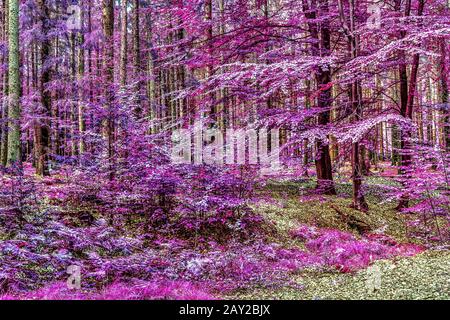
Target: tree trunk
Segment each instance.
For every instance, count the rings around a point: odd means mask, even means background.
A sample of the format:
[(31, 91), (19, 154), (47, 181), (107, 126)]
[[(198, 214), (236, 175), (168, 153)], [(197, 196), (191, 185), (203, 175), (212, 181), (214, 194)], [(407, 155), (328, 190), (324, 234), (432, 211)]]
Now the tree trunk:
[[(205, 0), (205, 18), (210, 24), (206, 29), (206, 36), (207, 50), (208, 58), (210, 58), (212, 54), (213, 49), (212, 44), (213, 35), (212, 18), (212, 14), (213, 4), (212, 0)], [(216, 104), (216, 98), (215, 93), (213, 89), (209, 96), (210, 110), (210, 115), (211, 126), (214, 126), (217, 122), (217, 112), (215, 104)], [(211, 63), (211, 59), (209, 59), (207, 69), (207, 77), (211, 77), (213, 74), (213, 67)]]
[(49, 120), (51, 113), (51, 96), (50, 92), (46, 87), (50, 80), (50, 66), (48, 62), (50, 55), (50, 42), (48, 38), (49, 28), (49, 9), (46, 0), (39, 0), (37, 3), (43, 15), (40, 17), (42, 24), (42, 31), (43, 39), (41, 45), (41, 50), (40, 54), (41, 58), (41, 68), (39, 92), (40, 92), (42, 108), (43, 111), (40, 115), (39, 123), (35, 127), (35, 135), (37, 135), (35, 139), (36, 144), (35, 146), (36, 168), (36, 175), (45, 176), (49, 175), (48, 161), (50, 134), (50, 124)]
[(141, 95), (140, 97), (142, 87), (141, 74), (141, 60), (140, 37), (140, 0), (133, 0), (133, 11), (132, 26), (133, 48), (133, 63), (135, 80), (135, 93), (136, 97), (135, 102), (135, 115), (139, 120), (143, 115), (141, 103)]
[[(319, 142), (317, 143), (318, 155), (318, 159), (316, 159), (317, 181), (317, 187), (325, 194), (332, 195), (336, 194), (332, 173), (332, 165), (328, 143)], [(329, 66), (321, 68), (316, 76), (318, 88), (320, 91), (318, 99), (318, 108), (324, 110), (318, 117), (318, 122), (319, 126), (325, 127), (330, 124), (331, 108), (332, 100), (330, 83), (331, 81), (331, 71)], [(321, 49), (322, 55), (329, 55), (331, 47), (329, 24), (328, 20), (325, 20), (321, 26), (320, 33)], [(328, 15), (328, 0), (320, 0), (319, 3), (324, 15)]]
[[(1, 131), (0, 148), (0, 165), (6, 166), (7, 162), (8, 136), (8, 127), (7, 123), (8, 111), (8, 72), (4, 72), (4, 75), (2, 80), (3, 86), (3, 101), (1, 101), (1, 119), (3, 120), (0, 124)], [(6, 43), (8, 40), (8, 18), (9, 12), (8, 0), (3, 0), (2, 9), (3, 14), (2, 19), (2, 38)], [(2, 63), (6, 65), (8, 57), (4, 56), (2, 59)]]
[(114, 0), (103, 0), (103, 31), (105, 39), (103, 66), (105, 81), (105, 97), (106, 103), (105, 107), (106, 111), (106, 117), (103, 121), (103, 135), (106, 140), (106, 156), (108, 164), (108, 171), (109, 179), (113, 181), (114, 175), (114, 134), (115, 130), (114, 109), (113, 103), (114, 97), (114, 69), (113, 65), (114, 61), (114, 43), (113, 39), (114, 27)]
[[(84, 154), (86, 146), (85, 145), (84, 132), (85, 134), (86, 125), (84, 115), (84, 103), (85, 103), (82, 85), (84, 75), (85, 71), (85, 52), (83, 47), (82, 47), (84, 43), (84, 39), (83, 30), (81, 30), (78, 35), (79, 43), (80, 47), (78, 53), (78, 73), (77, 71), (78, 79), (78, 130), (79, 140), (78, 147), (80, 156)], [(84, 22), (84, 15), (82, 10), (81, 15), (81, 21)]]
[[(400, 111), (401, 115), (411, 120), (413, 119), (414, 101), (416, 93), (417, 83), (417, 76), (419, 67), (420, 57), (418, 53), (414, 54), (409, 83), (409, 88), (408, 85), (406, 63), (404, 51), (401, 52), (403, 61), (401, 61), (400, 69), (401, 89), (401, 109)], [(409, 170), (412, 160), (411, 154), (412, 148), (411, 141), (411, 134), (410, 130), (402, 130), (401, 135), (401, 147), (402, 151), (401, 158), (401, 168), (400, 172), (407, 180), (410, 176)], [(401, 197), (397, 206), (398, 211), (409, 206), (409, 196), (405, 193)], [(417, 15), (422, 16), (424, 8), (424, 4), (425, 0), (419, 0), (418, 12)], [(406, 1), (406, 7), (405, 16), (409, 16), (411, 9), (411, 0)]]
[[(367, 211), (368, 207), (362, 189), (362, 181), (363, 169), (362, 162), (365, 161), (364, 157), (360, 158), (363, 148), (358, 141), (352, 143), (352, 155), (351, 159), (352, 167), (353, 197), (353, 207), (358, 210)], [(339, 15), (343, 28), (348, 40), (348, 45), (350, 52), (351, 59), (356, 59), (359, 54), (359, 40), (357, 36), (355, 36), (355, 21), (356, 15), (355, 0), (350, 0), (349, 2), (350, 20), (348, 25), (344, 12), (344, 8), (342, 0), (339, 0)], [(352, 83), (349, 93), (349, 100), (351, 101), (352, 109), (354, 115), (353, 119), (356, 123), (361, 120), (363, 115), (362, 104), (362, 89), (358, 79)]]
[(440, 39), (440, 49), (441, 53), (440, 70), (440, 76), (442, 103), (443, 104), (442, 111), (444, 115), (444, 133), (445, 149), (448, 155), (450, 152), (450, 110), (449, 99), (448, 76), (448, 72), (446, 60), (447, 52), (447, 43), (445, 39)]
[(120, 59), (120, 85), (122, 90), (125, 90), (127, 79), (127, 32), (128, 34), (127, 27), (128, 23), (127, 14), (127, 0), (121, 0), (121, 36)]
[(20, 80), (20, 72), (19, 33), (19, 0), (9, 0), (9, 24), (8, 41), (9, 47), (8, 64), (9, 68), (8, 73), (8, 94), (9, 98), (8, 105), (8, 139), (7, 162), (8, 166), (21, 162), (21, 131), (20, 126), (21, 116), (20, 97), (21, 93)]

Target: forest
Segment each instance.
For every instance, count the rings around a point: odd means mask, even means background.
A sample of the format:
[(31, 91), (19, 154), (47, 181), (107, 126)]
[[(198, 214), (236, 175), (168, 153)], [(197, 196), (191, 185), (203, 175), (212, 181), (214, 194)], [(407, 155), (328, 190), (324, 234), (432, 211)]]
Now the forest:
[(449, 94), (450, 46), (450, 0), (0, 0), (0, 300), (271, 300), (450, 299), (450, 111)]

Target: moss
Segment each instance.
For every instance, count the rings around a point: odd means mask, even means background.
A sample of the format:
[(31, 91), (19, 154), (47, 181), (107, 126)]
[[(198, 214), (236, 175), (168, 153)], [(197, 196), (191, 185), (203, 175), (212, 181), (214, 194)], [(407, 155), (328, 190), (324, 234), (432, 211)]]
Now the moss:
[(401, 242), (412, 241), (407, 236), (407, 230), (405, 226), (405, 216), (401, 215), (396, 212), (394, 203), (390, 203), (378, 204), (373, 202), (369, 202), (370, 209), (369, 213), (364, 213), (351, 208), (351, 199), (336, 197), (322, 197), (321, 199), (302, 201), (301, 196), (285, 195), (275, 194), (276, 203), (257, 203), (253, 205), (253, 209), (257, 212), (261, 214), (267, 219), (274, 222), (276, 226), (281, 238), (294, 228), (299, 224), (308, 224), (323, 228), (331, 228), (351, 232), (358, 236), (358, 231), (345, 222), (343, 220), (338, 211), (342, 212), (349, 216), (366, 223), (373, 231), (381, 228), (385, 229), (384, 233), (393, 237)]

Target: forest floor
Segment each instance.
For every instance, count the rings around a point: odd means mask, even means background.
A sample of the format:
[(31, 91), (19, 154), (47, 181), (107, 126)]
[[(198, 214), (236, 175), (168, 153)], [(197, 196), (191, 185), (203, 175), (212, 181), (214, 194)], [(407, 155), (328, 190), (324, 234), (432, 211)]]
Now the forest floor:
[[(256, 289), (237, 292), (226, 297), (232, 299), (272, 299), (293, 300), (367, 299), (450, 299), (450, 252), (447, 247), (437, 247), (412, 257), (400, 257), (390, 260), (377, 260), (369, 268), (349, 273), (345, 273), (329, 270), (302, 272), (294, 276), (293, 281), (304, 288), (300, 290), (288, 287), (277, 290)], [(310, 190), (312, 182), (285, 181), (268, 183), (267, 189), (274, 198), (274, 203), (256, 203), (254, 210), (262, 214), (277, 226), (276, 241), (288, 246), (304, 246), (291, 238), (290, 230), (299, 224), (312, 225), (322, 228), (335, 229), (352, 233), (358, 236), (359, 231), (342, 220), (342, 213), (365, 223), (375, 232), (380, 231), (398, 241), (406, 243), (421, 243), (422, 241), (409, 237), (406, 225), (406, 217), (395, 210), (395, 203), (389, 201), (383, 202), (377, 194), (371, 193), (371, 184), (375, 190), (380, 184), (390, 185), (392, 180), (376, 177), (369, 177), (367, 198), (370, 206), (369, 214), (350, 209), (351, 201), (349, 197), (351, 185), (345, 183), (337, 184), (338, 196), (309, 198), (302, 196), (303, 190)], [(374, 270), (380, 270), (379, 285), (374, 288), (369, 282)]]
[(384, 299), (388, 300), (405, 299), (411, 300), (422, 299), (450, 299), (450, 253), (442, 251), (429, 251), (413, 257), (377, 261), (368, 270), (373, 270), (373, 266), (378, 267), (382, 273), (379, 287), (372, 289), (367, 285), (370, 274), (367, 270), (362, 270), (355, 273), (317, 272), (303, 273), (294, 280), (304, 287), (303, 291), (290, 288), (284, 288), (276, 291), (260, 290), (256, 289), (251, 291), (240, 292), (228, 297), (232, 299), (264, 299), (299, 300), (333, 300), (337, 299), (364, 300)]
[[(203, 244), (199, 244), (196, 237), (156, 229), (149, 231), (142, 228), (138, 219), (124, 228), (99, 224), (108, 218), (108, 212), (93, 203), (91, 208), (67, 207), (61, 192), (68, 187), (63, 176), (37, 184), (59, 200), (50, 205), (45, 203), (50, 220), (44, 223), (36, 216), (36, 224), (27, 224), (25, 229), (13, 232), (0, 231), (0, 300), (11, 296), (3, 296), (7, 284), (24, 282), (28, 286), (25, 293), (18, 292), (20, 299), (201, 299), (205, 298), (252, 299), (450, 299), (450, 247), (438, 242), (434, 243), (414, 236), (414, 231), (406, 222), (417, 217), (398, 213), (395, 209), (395, 201), (390, 201), (386, 190), (395, 183), (388, 177), (365, 177), (365, 193), (370, 209), (367, 214), (351, 208), (351, 182), (336, 177), (337, 196), (322, 196), (314, 193), (314, 179), (275, 179), (259, 189), (250, 202), (251, 209), (258, 216), (256, 232), (252, 230), (245, 241), (228, 229), (230, 240), (221, 241), (210, 235), (202, 234)], [(83, 266), (83, 284), (88, 284), (81, 293), (67, 291), (65, 282), (67, 263)], [(72, 210), (91, 211), (95, 221), (92, 225), (86, 226)], [(318, 233), (309, 238), (298, 237), (292, 232), (302, 227), (315, 229)], [(373, 264), (363, 258), (367, 252), (376, 254)], [(317, 239), (321, 239), (318, 247), (310, 247)], [(342, 270), (349, 261), (350, 270)], [(16, 293), (11, 291), (12, 298), (17, 298)], [(100, 287), (106, 292), (95, 291)]]

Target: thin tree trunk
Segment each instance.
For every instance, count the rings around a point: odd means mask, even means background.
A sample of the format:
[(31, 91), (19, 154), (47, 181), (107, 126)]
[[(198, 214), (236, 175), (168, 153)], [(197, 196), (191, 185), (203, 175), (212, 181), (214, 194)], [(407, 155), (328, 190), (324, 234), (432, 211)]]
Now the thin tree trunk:
[[(7, 121), (8, 113), (8, 72), (4, 72), (3, 83), (3, 100), (1, 106), (1, 117), (3, 121), (0, 124), (2, 132), (0, 143), (0, 165), (5, 166), (7, 163), (8, 136), (8, 125)], [(3, 0), (3, 27), (3, 40), (8, 41), (8, 23), (9, 9), (8, 0)], [(2, 59), (5, 64), (6, 64), (8, 57), (4, 56)]]
[(449, 99), (448, 76), (448, 72), (446, 60), (447, 54), (447, 43), (445, 39), (440, 39), (440, 48), (441, 54), (440, 69), (440, 73), (441, 93), (443, 106), (442, 111), (444, 115), (444, 133), (445, 149), (447, 153), (450, 153), (450, 110)]
[(108, 163), (108, 171), (109, 179), (113, 181), (114, 175), (114, 141), (115, 125), (113, 104), (114, 96), (114, 69), (113, 65), (114, 59), (114, 43), (113, 39), (114, 27), (114, 0), (103, 0), (103, 30), (105, 41), (103, 64), (103, 68), (105, 80), (106, 118), (103, 122), (103, 134), (106, 140), (107, 145), (106, 148), (106, 155)]
[(120, 59), (120, 81), (121, 89), (124, 90), (127, 82), (127, 32), (128, 34), (127, 27), (128, 23), (127, 14), (127, 0), (121, 0), (121, 36)]
[(132, 32), (133, 42), (133, 60), (135, 88), (135, 93), (136, 97), (135, 102), (135, 115), (139, 120), (143, 115), (141, 103), (141, 95), (140, 97), (142, 87), (141, 74), (141, 60), (140, 37), (140, 0), (133, 0)]
[[(78, 130), (79, 140), (78, 147), (80, 156), (84, 154), (86, 149), (84, 135), (86, 128), (86, 124), (84, 116), (84, 97), (82, 85), (84, 75), (85, 71), (85, 52), (83, 47), (82, 47), (84, 43), (84, 39), (83, 30), (81, 30), (78, 35), (79, 42), (78, 59), (78, 120)], [(82, 10), (81, 15), (81, 21), (84, 22), (84, 15)]]
[[(205, 18), (210, 24), (206, 29), (207, 52), (209, 56), (212, 55), (212, 49), (213, 51), (212, 44), (213, 35), (212, 18), (212, 14), (213, 4), (212, 0), (205, 0)], [(215, 91), (211, 91), (209, 98), (210, 108), (210, 112), (209, 116), (210, 116), (211, 125), (215, 125), (217, 122), (217, 112), (215, 104), (216, 104), (216, 100)], [(211, 77), (213, 73), (213, 66), (209, 60), (207, 68), (207, 77)]]

